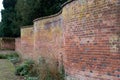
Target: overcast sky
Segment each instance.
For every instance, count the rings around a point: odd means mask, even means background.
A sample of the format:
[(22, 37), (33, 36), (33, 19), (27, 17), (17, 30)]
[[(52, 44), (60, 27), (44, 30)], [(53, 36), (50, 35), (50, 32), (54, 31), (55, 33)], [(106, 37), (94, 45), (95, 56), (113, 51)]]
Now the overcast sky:
[[(0, 0), (0, 12), (2, 8), (3, 9), (2, 1), (4, 0)], [(1, 20), (1, 12), (0, 14), (0, 22)]]

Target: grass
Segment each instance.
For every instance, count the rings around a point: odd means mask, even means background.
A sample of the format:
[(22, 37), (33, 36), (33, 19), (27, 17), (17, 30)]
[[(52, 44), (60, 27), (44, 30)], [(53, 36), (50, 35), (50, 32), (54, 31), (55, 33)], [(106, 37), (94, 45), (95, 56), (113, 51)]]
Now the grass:
[(14, 65), (8, 60), (6, 59), (0, 59), (0, 80), (17, 80), (17, 78), (14, 73), (15, 71)]
[(11, 53), (7, 54), (0, 54), (0, 59), (7, 59), (15, 57), (19, 57), (20, 56), (16, 53)]
[(15, 64), (19, 62), (20, 60), (20, 59), (19, 55), (15, 52), (11, 51), (11, 52), (4, 51), (0, 51), (0, 80), (22, 80), (17, 76), (15, 74)]

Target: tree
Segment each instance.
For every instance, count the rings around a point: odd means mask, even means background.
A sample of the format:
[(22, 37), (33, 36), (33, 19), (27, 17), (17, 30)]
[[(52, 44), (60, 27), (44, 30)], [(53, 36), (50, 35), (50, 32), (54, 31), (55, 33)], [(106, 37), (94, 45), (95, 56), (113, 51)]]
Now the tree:
[(51, 15), (56, 13), (61, 9), (60, 5), (64, 3), (64, 2), (68, 0), (3, 0), (4, 11), (3, 9), (2, 12), (2, 22), (0, 24), (0, 36), (9, 37), (16, 37), (20, 36), (20, 27), (22, 26), (31, 25), (33, 24), (33, 20), (40, 17)]
[(62, 4), (66, 1), (68, 0), (35, 0), (37, 1), (33, 0), (18, 0), (16, 6), (16, 10), (17, 14), (21, 17), (22, 22), (21, 22), (23, 26), (26, 25), (30, 25), (34, 23), (32, 23), (34, 19), (41, 17), (46, 16), (57, 13), (61, 8), (60, 5), (61, 7), (61, 3)]
[(3, 29), (2, 22), (0, 22), (0, 37), (3, 37), (4, 33), (3, 35)]
[(17, 13), (17, 17), (18, 16), (21, 18), (21, 22), (22, 26), (29, 25), (33, 24), (33, 20), (41, 15), (40, 14), (39, 12), (40, 10), (41, 5), (40, 7), (40, 0), (35, 0), (37, 1), (31, 0), (18, 0), (16, 5), (16, 9), (15, 7)]
[[(1, 14), (2, 14), (2, 27), (1, 28), (2, 28), (3, 36), (5, 36), (5, 37), (16, 37), (16, 36), (19, 36), (19, 34), (14, 33), (16, 30), (14, 30), (14, 29), (18, 29), (17, 26), (15, 27), (15, 24), (13, 23), (16, 16), (15, 15), (16, 12), (15, 12), (15, 9), (14, 9), (16, 4), (16, 0), (3, 0), (3, 6), (4, 6), (4, 10), (1, 11)], [(15, 28), (13, 29), (13, 28)], [(18, 30), (17, 30), (18, 31)]]
[(3, 0), (3, 6), (5, 9), (13, 7), (11, 8), (14, 8), (15, 7), (16, 1), (17, 0)]

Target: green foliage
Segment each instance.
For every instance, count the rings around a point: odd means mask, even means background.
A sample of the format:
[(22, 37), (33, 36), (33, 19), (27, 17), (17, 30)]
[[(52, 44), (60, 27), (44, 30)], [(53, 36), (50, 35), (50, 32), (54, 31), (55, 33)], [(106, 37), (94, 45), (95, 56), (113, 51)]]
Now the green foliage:
[[(50, 66), (49, 63), (46, 62), (48, 61), (43, 58), (40, 58), (39, 61), (41, 62), (37, 63), (36, 63), (31, 60), (27, 60), (23, 62), (23, 63), (16, 67), (16, 73), (15, 71), (16, 75), (24, 76), (25, 78), (25, 80), (65, 80), (64, 78), (65, 76), (64, 69), (63, 65), (60, 70), (59, 72), (58, 68), (54, 69), (53, 67), (52, 69), (48, 66)], [(55, 64), (54, 62), (53, 65)]]
[(65, 76), (65, 72), (63, 64), (62, 65), (60, 69), (60, 74), (59, 72), (60, 76), (60, 79), (63, 80), (64, 80)]
[(16, 71), (15, 74), (18, 75), (23, 76), (31, 74), (30, 73), (30, 71), (33, 67), (34, 62), (31, 60), (27, 60), (21, 64), (20, 65), (16, 67)]
[(19, 62), (20, 59), (18, 54), (16, 53), (11, 53), (7, 54), (0, 54), (0, 59), (7, 59), (11, 61), (11, 62), (15, 64), (15, 63)]
[(0, 28), (1, 32), (2, 30), (2, 34), (0, 32), (0, 36), (1, 34), (2, 36), (3, 37), (16, 37), (20, 35), (20, 33), (18, 32), (20, 32), (19, 28), (15, 22), (16, 22), (16, 11), (15, 10), (16, 0), (3, 0), (4, 11), (3, 9), (1, 12), (2, 16), (2, 20), (1, 24), (3, 25), (0, 26), (1, 30)]
[(25, 60), (23, 63), (16, 67), (16, 71), (15, 74), (20, 76), (24, 76), (25, 78), (25, 80), (39, 80), (39, 78), (36, 72), (34, 71), (33, 70), (34, 65), (35, 65), (33, 60)]
[(6, 56), (1, 54), (0, 55), (0, 59), (6, 59)]
[(33, 24), (33, 20), (40, 17), (47, 16), (53, 14), (54, 14), (59, 11), (61, 7), (59, 6), (62, 4), (66, 1), (68, 0), (3, 0), (3, 2), (4, 10), (1, 11), (2, 15), (2, 22), (0, 24), (0, 37), (16, 37), (20, 36), (20, 27), (22, 26), (31, 25)]
[(3, 25), (1, 21), (0, 24), (0, 37), (3, 37)]
[(16, 0), (3, 0), (3, 5), (5, 9), (11, 7), (13, 7), (14, 9), (16, 2)]
[(16, 53), (10, 53), (8, 54), (0, 54), (0, 59), (7, 59), (19, 57), (20, 56)]
[(64, 2), (68, 0), (35, 0), (37, 1), (31, 0), (17, 0), (16, 8), (17, 16), (18, 14), (21, 18), (21, 24), (24, 25), (30, 25), (34, 23), (32, 23), (34, 19), (41, 17), (50, 15), (55, 13), (59, 11), (60, 9), (60, 5)]
[(26, 75), (25, 80), (39, 80), (39, 78), (37, 77), (33, 77), (27, 76)]

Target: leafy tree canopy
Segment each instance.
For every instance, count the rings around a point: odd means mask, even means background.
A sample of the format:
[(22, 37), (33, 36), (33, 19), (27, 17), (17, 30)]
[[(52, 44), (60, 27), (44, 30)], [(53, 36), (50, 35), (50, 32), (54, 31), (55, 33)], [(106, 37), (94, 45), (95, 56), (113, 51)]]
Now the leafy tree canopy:
[(60, 8), (61, 4), (62, 4), (66, 1), (68, 0), (3, 0), (3, 2), (4, 10), (1, 11), (2, 15), (2, 22), (0, 24), (0, 36), (5, 37), (19, 37), (20, 35), (20, 27), (22, 26), (31, 25), (33, 24), (33, 20), (40, 17), (46, 16), (57, 13), (60, 10), (61, 6)]

